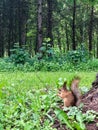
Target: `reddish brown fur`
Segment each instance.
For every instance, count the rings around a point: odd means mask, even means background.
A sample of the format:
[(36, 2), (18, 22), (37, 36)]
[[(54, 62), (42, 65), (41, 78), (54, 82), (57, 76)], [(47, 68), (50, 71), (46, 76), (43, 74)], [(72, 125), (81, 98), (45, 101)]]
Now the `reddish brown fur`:
[(78, 79), (74, 79), (71, 84), (71, 91), (67, 90), (66, 87), (66, 83), (65, 81), (63, 86), (59, 91), (58, 96), (63, 99), (64, 103), (64, 106), (68, 107), (71, 106), (76, 105), (77, 107), (80, 103), (81, 95), (81, 93), (78, 86), (79, 85), (79, 81), (81, 81), (77, 78)]
[(75, 100), (74, 96), (70, 90), (69, 92), (66, 88), (66, 83), (64, 83), (63, 88), (62, 86), (61, 90), (59, 90), (58, 96), (63, 99), (64, 103), (64, 106), (69, 107), (69, 106), (73, 106), (75, 102)]
[(79, 89), (79, 84), (80, 80), (81, 79), (77, 78), (73, 80), (71, 86), (71, 90), (73, 93), (76, 99), (76, 105), (77, 107), (80, 103), (81, 95), (81, 93)]

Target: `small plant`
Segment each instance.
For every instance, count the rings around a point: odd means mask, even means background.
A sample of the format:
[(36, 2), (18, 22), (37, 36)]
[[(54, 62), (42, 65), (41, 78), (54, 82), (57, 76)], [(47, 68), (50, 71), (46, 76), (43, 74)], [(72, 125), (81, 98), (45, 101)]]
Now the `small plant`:
[(73, 63), (74, 64), (79, 64), (81, 62), (87, 62), (89, 58), (89, 54), (87, 50), (82, 46), (80, 46), (82, 47), (74, 51), (69, 51), (67, 54), (67, 61), (69, 61)]
[(84, 94), (88, 92), (89, 91), (89, 87), (85, 86), (84, 86), (80, 88), (82, 93)]
[(25, 64), (25, 61), (26, 63), (29, 59), (29, 54), (25, 49), (24, 47), (20, 48), (17, 44), (15, 44), (14, 49), (11, 50), (11, 56), (10, 57), (11, 61), (15, 63), (16, 64)]
[(75, 130), (73, 129), (80, 130), (86, 130), (85, 123), (86, 121), (88, 123), (94, 121), (95, 117), (96, 119), (97, 113), (93, 111), (87, 111), (86, 113), (82, 113), (82, 105), (78, 107), (66, 107), (65, 106), (64, 111), (60, 109), (56, 109), (55, 112), (56, 115), (61, 122), (62, 123), (66, 124), (66, 127), (70, 129), (71, 130)]
[(43, 43), (42, 47), (40, 49), (41, 54), (40, 52), (39, 55), (39, 59), (40, 57), (43, 58), (48, 58), (54, 54), (52, 53), (54, 53), (52, 48), (50, 44), (48, 43)]
[(67, 80), (65, 77), (64, 80), (61, 76), (58, 80), (57, 85), (58, 88), (63, 86), (64, 82), (68, 81)]

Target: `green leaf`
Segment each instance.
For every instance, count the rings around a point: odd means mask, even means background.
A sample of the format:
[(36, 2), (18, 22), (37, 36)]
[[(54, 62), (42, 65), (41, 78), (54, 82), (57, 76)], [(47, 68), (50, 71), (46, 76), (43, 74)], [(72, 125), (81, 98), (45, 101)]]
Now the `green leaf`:
[(74, 122), (73, 125), (75, 126), (73, 127), (77, 129), (75, 130), (86, 130), (85, 125), (84, 127), (84, 123), (82, 127), (81, 126), (78, 122)]
[(57, 109), (56, 108), (55, 113), (56, 115), (60, 121), (64, 121), (62, 122), (66, 124), (69, 129), (70, 127), (70, 130), (74, 130), (74, 127), (73, 129), (72, 124), (69, 120), (67, 115), (63, 110)]

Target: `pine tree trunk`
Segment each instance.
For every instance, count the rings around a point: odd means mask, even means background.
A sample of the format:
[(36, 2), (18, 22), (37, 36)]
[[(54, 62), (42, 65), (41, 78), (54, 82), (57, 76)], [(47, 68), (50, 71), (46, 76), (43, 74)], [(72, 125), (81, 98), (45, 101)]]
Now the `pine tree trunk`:
[(42, 38), (43, 40), (42, 33), (42, 0), (38, 0), (38, 12), (37, 25), (37, 39), (36, 48), (36, 52), (37, 52), (41, 51), (39, 50), (42, 45)]
[(92, 49), (92, 45), (93, 33), (93, 21), (94, 11), (94, 7), (92, 5), (91, 10), (90, 20), (89, 27), (89, 32), (88, 30), (89, 34), (89, 53), (91, 54)]
[(27, 11), (26, 13), (27, 9), (26, 10), (27, 6), (27, 3), (23, 0), (24, 1), (19, 1), (18, 13), (19, 27), (19, 46), (21, 47), (25, 45), (26, 43), (26, 27), (27, 17), (27, 13), (26, 15)]
[(9, 57), (11, 53), (10, 54), (10, 49), (12, 49), (14, 44), (13, 41), (13, 28), (14, 30), (13, 25), (13, 10), (14, 12), (13, 7), (13, 2), (14, 1), (10, 0), (9, 5), (9, 22), (8, 31), (9, 29), (8, 36), (8, 53)]
[[(1, 21), (0, 19), (0, 57), (3, 57), (4, 55), (4, 43), (3, 30)], [(0, 18), (1, 19), (1, 16)]]
[(0, 4), (0, 8), (1, 6), (0, 11), (0, 57), (3, 57), (4, 55), (4, 37), (3, 33), (4, 35), (3, 28), (3, 2), (1, 0)]
[(53, 4), (53, 0), (47, 0), (47, 37), (51, 39), (50, 40), (49, 42), (52, 47), (53, 45), (53, 41), (52, 28), (52, 18), (53, 6), (52, 8)]
[(62, 52), (61, 39), (59, 31), (57, 31), (57, 39), (58, 45), (60, 52)]
[(76, 50), (76, 0), (74, 0), (73, 11), (73, 17), (72, 30), (72, 49), (75, 50)]
[(66, 39), (67, 51), (69, 51), (69, 43), (68, 30), (68, 25), (66, 23)]

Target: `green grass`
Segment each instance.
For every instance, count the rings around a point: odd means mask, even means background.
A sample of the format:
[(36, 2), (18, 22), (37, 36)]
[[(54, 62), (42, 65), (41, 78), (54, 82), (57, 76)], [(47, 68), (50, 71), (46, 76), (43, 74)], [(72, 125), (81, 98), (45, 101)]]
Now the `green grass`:
[(42, 88), (48, 85), (51, 87), (55, 87), (57, 82), (60, 77), (64, 78), (68, 78), (67, 79), (69, 83), (73, 76), (75, 75), (79, 75), (81, 79), (80, 84), (80, 86), (88, 86), (90, 87), (92, 82), (94, 79), (97, 72), (71, 72), (73, 73), (69, 72), (39, 72), (33, 73), (35, 72), (30, 73), (18, 72), (17, 71), (13, 73), (11, 72), (6, 72), (0, 73), (0, 86), (3, 87), (9, 86), (12, 85), (20, 87), (22, 90), (26, 89), (26, 90), (34, 88)]
[[(0, 122), (0, 130), (47, 130), (53, 130), (51, 127), (51, 123), (50, 119), (46, 118), (44, 121), (44, 119), (50, 109), (55, 107), (55, 103), (59, 98), (55, 95), (57, 95), (57, 87), (56, 87), (58, 80), (60, 77), (65, 78), (68, 80), (68, 84), (75, 75), (77, 75), (81, 77), (80, 87), (84, 86), (91, 87), (91, 84), (95, 77), (96, 73), (96, 72), (49, 72), (41, 72), (31, 73), (17, 72), (17, 71), (13, 73), (11, 72), (1, 72), (0, 75)], [(49, 88), (48, 94), (47, 91), (46, 92), (44, 88)], [(41, 124), (42, 121), (42, 126)], [(42, 111), (43, 109), (43, 113)]]

